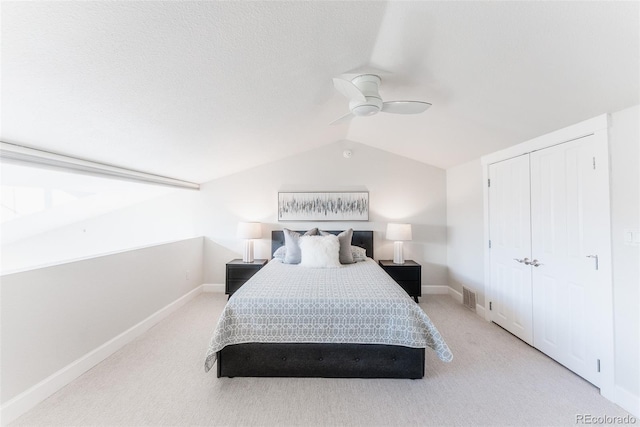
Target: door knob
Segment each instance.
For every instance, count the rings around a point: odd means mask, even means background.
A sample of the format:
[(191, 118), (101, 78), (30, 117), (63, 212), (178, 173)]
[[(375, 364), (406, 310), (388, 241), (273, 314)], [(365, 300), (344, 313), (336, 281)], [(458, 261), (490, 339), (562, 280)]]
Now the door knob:
[(534, 266), (534, 267), (538, 267), (539, 266), (544, 264), (540, 263), (537, 259), (534, 259), (530, 264)]
[(528, 258), (520, 259), (514, 258), (514, 260), (520, 263), (524, 263), (526, 265), (532, 264), (531, 263)]

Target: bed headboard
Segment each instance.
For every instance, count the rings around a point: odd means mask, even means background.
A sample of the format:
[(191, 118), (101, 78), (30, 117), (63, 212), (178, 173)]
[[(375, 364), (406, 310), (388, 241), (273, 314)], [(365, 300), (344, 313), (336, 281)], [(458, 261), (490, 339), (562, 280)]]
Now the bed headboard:
[[(353, 230), (352, 245), (364, 248), (368, 257), (373, 258), (374, 253), (373, 238), (373, 231), (367, 231)], [(275, 250), (284, 245), (284, 234), (283, 230), (272, 230), (271, 235), (272, 235), (271, 244), (271, 254), (275, 253)], [(327, 230), (328, 232), (336, 235), (343, 231)], [(297, 231), (298, 233), (302, 234), (306, 231)]]

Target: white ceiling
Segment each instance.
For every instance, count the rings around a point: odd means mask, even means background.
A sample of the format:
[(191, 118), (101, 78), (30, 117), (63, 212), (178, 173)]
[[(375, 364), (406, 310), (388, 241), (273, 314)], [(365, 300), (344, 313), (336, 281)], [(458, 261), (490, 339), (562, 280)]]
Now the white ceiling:
[[(2, 119), (1, 140), (200, 183), (340, 140), (356, 141), (443, 168), (447, 168), (602, 113), (613, 112), (639, 103), (640, 10), (638, 2), (322, 2), (202, 2), (94, 1), (90, 2), (2, 1)], [(354, 70), (379, 70), (383, 79), (380, 92), (384, 100), (413, 99), (434, 103), (426, 113), (413, 116), (378, 114), (335, 127), (326, 124), (347, 112), (347, 101), (332, 87), (332, 77)]]

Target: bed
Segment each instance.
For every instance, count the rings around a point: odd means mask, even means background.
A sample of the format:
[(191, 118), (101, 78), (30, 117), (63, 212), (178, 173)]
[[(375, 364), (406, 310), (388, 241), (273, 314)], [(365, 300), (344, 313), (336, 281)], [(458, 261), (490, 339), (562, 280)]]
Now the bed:
[[(272, 260), (238, 290), (229, 300), (214, 331), (206, 357), (205, 370), (209, 371), (217, 363), (217, 377), (231, 377), (240, 376), (267, 377), (420, 378), (424, 376), (425, 348), (432, 348), (441, 360), (450, 361), (453, 356), (440, 334), (420, 307), (373, 260), (373, 231), (354, 231), (351, 244), (366, 249), (367, 260), (334, 268), (309, 268)], [(284, 243), (283, 231), (272, 231), (272, 253)]]

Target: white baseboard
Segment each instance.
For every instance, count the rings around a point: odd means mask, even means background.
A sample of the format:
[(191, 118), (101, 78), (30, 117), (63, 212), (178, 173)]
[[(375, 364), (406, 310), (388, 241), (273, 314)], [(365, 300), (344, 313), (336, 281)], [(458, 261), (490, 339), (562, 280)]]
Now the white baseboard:
[[(450, 287), (448, 287), (449, 291), (449, 295), (461, 304), (463, 304), (463, 294), (454, 289)], [(481, 305), (477, 304), (476, 305), (476, 314), (485, 319), (485, 307)]]
[(635, 417), (640, 419), (640, 396), (635, 395), (622, 387), (616, 386), (615, 391), (614, 403), (615, 403), (627, 411)]
[(477, 304), (476, 307), (476, 314), (478, 314), (484, 321), (485, 319), (485, 314), (486, 316), (485, 308), (484, 306)]
[(448, 288), (448, 294), (457, 301), (461, 304), (463, 303), (463, 294), (454, 289), (450, 287), (446, 287)]
[(201, 285), (156, 312), (129, 329), (68, 365), (5, 403), (0, 408), (0, 424), (4, 426), (16, 419), (99, 363), (148, 330), (202, 292), (204, 287)]
[(217, 292), (224, 293), (225, 291), (225, 285), (223, 284), (204, 284), (202, 285), (203, 289), (203, 292)]

